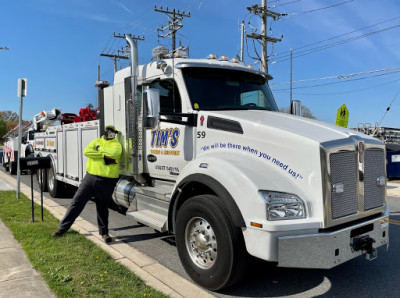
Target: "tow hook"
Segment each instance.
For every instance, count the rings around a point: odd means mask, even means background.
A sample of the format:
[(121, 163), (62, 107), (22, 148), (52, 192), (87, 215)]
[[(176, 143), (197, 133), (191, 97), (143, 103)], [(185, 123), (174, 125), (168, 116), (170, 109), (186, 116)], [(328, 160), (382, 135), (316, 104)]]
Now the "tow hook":
[(375, 259), (376, 257), (377, 259), (377, 249), (372, 246), (376, 241), (372, 238), (367, 235), (365, 235), (365, 236), (353, 238), (352, 243), (353, 252), (354, 251), (359, 251), (361, 250), (365, 256), (366, 259), (370, 261)]

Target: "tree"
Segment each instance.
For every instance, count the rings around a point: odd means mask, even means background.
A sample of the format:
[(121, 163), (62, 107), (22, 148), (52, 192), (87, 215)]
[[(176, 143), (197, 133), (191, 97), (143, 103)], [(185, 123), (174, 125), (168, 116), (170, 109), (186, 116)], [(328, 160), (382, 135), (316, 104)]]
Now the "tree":
[(19, 122), (18, 120), (19, 119), (5, 122), (6, 123), (7, 131), (9, 131), (16, 127), (17, 126)]
[[(317, 119), (312, 113), (309, 107), (305, 106), (306, 105), (301, 105), (301, 116), (304, 117), (312, 119)], [(288, 107), (281, 107), (280, 109), (279, 107), (279, 111), (285, 113), (290, 113), (290, 108)]]
[(0, 139), (3, 138), (4, 135), (8, 132), (7, 128), (6, 123), (3, 119), (0, 119)]
[(0, 111), (0, 119), (1, 119), (5, 122), (11, 121), (15, 121), (15, 119), (18, 123), (18, 118), (19, 118), (17, 113), (13, 112), (8, 110), (9, 111)]

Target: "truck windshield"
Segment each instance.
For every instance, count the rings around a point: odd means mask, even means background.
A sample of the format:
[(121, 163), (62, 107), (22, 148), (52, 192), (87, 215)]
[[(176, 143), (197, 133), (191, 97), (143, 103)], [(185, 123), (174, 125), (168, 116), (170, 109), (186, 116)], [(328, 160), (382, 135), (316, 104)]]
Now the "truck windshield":
[(274, 111), (278, 110), (276, 103), (264, 77), (260, 75), (244, 71), (213, 68), (190, 67), (182, 69), (189, 95), (191, 99), (193, 109), (198, 110), (245, 110), (252, 109)]

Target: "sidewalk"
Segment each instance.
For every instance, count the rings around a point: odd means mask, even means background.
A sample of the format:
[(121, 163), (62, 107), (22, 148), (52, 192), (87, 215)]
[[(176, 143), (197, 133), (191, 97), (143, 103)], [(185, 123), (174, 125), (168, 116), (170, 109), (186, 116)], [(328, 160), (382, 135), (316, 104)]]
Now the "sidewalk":
[[(33, 269), (23, 250), (5, 225), (0, 221), (0, 259), (2, 260), (0, 263), (0, 297), (41, 297), (45, 298), (54, 296), (50, 291), (40, 275), (37, 271)], [(16, 188), (0, 178), (0, 190), (12, 190)]]
[[(210, 293), (182, 277), (141, 252), (116, 238), (111, 245), (105, 244), (98, 234), (98, 228), (79, 216), (72, 228), (80, 233), (110, 254), (113, 259), (126, 267), (132, 272), (139, 277), (149, 286), (171, 297), (214, 297)], [(24, 252), (8, 230), (0, 220), (0, 258), (6, 262), (0, 262), (0, 297), (54, 297), (49, 290), (39, 274), (33, 269)], [(43, 196), (43, 206), (56, 218), (60, 219), (65, 215), (66, 208)], [(16, 181), (14, 177), (0, 171), (0, 190), (16, 190)], [(21, 193), (24, 193), (29, 199), (31, 196), (31, 187), (21, 183)], [(31, 274), (29, 281), (26, 287), (21, 283), (21, 279), (28, 275), (23, 275), (25, 271)], [(35, 191), (34, 197), (39, 198), (40, 194)], [(13, 284), (7, 284), (11, 280), (15, 280)], [(40, 204), (39, 200), (35, 199), (36, 203)], [(14, 272), (15, 276), (9, 277)], [(11, 252), (6, 251), (11, 249)], [(28, 290), (32, 292), (25, 292)]]
[(387, 196), (391, 196), (400, 197), (400, 180), (392, 180), (387, 182)]

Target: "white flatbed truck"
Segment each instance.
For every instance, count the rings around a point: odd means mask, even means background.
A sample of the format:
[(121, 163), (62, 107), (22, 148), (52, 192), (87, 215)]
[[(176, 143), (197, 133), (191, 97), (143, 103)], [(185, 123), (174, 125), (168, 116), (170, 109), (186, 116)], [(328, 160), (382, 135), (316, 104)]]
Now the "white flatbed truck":
[(205, 59), (178, 58), (171, 54), (158, 55), (151, 63), (138, 66), (137, 42), (127, 35), (126, 39), (131, 49), (131, 66), (116, 72), (113, 86), (98, 81), (100, 120), (50, 127), (44, 132), (35, 134), (35, 154), (52, 157), (52, 168), (48, 171), (49, 190), (51, 195), (58, 195), (62, 185), (78, 185), (85, 175), (83, 149), (94, 137), (99, 137), (105, 125), (113, 124), (119, 132), (118, 137), (124, 149), (120, 164), (120, 178), (113, 196), (116, 203), (128, 209), (128, 216), (159, 231), (175, 234), (178, 252), (182, 263), (189, 276), (198, 284), (208, 289), (215, 290), (230, 286), (240, 278), (244, 271), (248, 254), (284, 267), (313, 268), (331, 268), (362, 255), (369, 259), (376, 258), (378, 248), (389, 244), (389, 212), (386, 200), (385, 147), (383, 143), (366, 135), (325, 123), (279, 112), (267, 82), (271, 78), (268, 74), (251, 69), (242, 63)]

